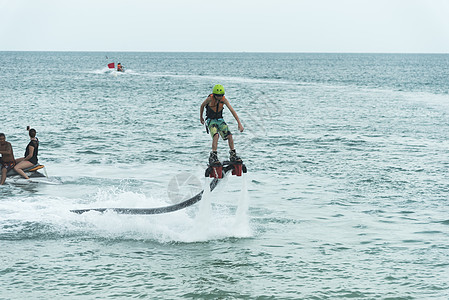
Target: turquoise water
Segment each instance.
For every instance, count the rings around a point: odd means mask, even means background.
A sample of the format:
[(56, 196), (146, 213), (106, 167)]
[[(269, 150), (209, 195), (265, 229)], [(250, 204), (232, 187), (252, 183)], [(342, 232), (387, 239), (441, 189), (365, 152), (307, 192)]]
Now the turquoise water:
[[(39, 159), (46, 167), (50, 183), (18, 184), (10, 182), (0, 188), (0, 299), (44, 299), (48, 298), (99, 299), (147, 298), (152, 299), (447, 299), (449, 295), (449, 210), (448, 205), (449, 55), (206, 53), (99, 53), (0, 52), (2, 114), (0, 128), (14, 148), (16, 157), (22, 156), (28, 141), (26, 125), (34, 127), (40, 140)], [(199, 106), (216, 83), (224, 84), (228, 98), (242, 120), (245, 130), (240, 134), (229, 110), (223, 114), (234, 136), (237, 151), (249, 169), (245, 177), (227, 177), (215, 191), (191, 208), (165, 215), (131, 216), (93, 212), (80, 215), (71, 213), (70, 209), (93, 207), (158, 207), (172, 204), (200, 191), (209, 181), (203, 177), (211, 142), (199, 120)], [(110, 72), (105, 66), (111, 61), (120, 62), (127, 68), (125, 73)], [(228, 145), (219, 141), (219, 158), (226, 159)], [(181, 184), (187, 178), (190, 185)]]

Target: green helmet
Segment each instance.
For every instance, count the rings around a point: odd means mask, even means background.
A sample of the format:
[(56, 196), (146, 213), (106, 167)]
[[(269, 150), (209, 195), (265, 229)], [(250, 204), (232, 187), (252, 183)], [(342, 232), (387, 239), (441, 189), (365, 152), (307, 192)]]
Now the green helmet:
[(213, 90), (213, 94), (220, 95), (224, 95), (225, 93), (224, 87), (222, 85), (218, 84), (214, 86)]

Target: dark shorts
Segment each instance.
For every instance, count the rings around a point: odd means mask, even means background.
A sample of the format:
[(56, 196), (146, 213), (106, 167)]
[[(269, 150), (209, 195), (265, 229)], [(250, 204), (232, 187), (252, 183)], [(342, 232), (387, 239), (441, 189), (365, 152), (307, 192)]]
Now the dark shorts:
[(14, 168), (16, 164), (15, 162), (3, 162), (2, 160), (1, 165), (1, 169), (6, 168), (7, 172), (8, 171)]
[(227, 140), (228, 136), (232, 134), (231, 133), (228, 128), (228, 126), (224, 120), (224, 119), (219, 118), (221, 119), (210, 119), (207, 121), (207, 125), (210, 133), (213, 138), (215, 134), (219, 133), (223, 139), (223, 140)]

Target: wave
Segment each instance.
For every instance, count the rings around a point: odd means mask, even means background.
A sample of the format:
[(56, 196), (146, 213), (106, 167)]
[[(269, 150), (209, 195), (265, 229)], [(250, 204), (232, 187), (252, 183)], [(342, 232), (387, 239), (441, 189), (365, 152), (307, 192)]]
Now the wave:
[(141, 74), (131, 69), (126, 69), (125, 72), (119, 72), (114, 69), (111, 69), (107, 67), (103, 67), (105, 68), (87, 71), (83, 71), (80, 73), (97, 74), (101, 74), (99, 75), (106, 74), (110, 74), (116, 76), (135, 75), (141, 75)]

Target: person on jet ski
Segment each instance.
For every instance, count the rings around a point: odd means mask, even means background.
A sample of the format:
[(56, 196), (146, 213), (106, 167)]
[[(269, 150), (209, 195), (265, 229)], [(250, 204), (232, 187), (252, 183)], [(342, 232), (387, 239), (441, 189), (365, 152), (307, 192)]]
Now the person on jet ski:
[[(228, 140), (228, 144), (230, 149), (230, 161), (233, 162), (242, 160), (237, 155), (235, 149), (232, 135), (228, 128), (228, 126), (224, 120), (222, 115), (225, 104), (228, 108), (238, 123), (238, 128), (241, 133), (244, 129), (237, 114), (229, 102), (224, 96), (225, 92), (224, 87), (218, 83), (214, 87), (212, 92), (201, 105), (200, 110), (200, 121), (202, 124), (206, 124), (208, 130), (213, 139), (212, 144), (212, 151), (210, 152), (209, 163), (211, 165), (219, 163), (217, 151), (219, 136), (221, 136), (223, 140)], [(206, 122), (203, 117), (203, 111), (206, 106)]]
[(36, 130), (34, 129), (29, 129), (30, 142), (29, 143), (26, 148), (25, 154), (23, 158), (18, 158), (16, 161), (17, 165), (13, 169), (19, 174), (26, 179), (30, 178), (24, 173), (23, 169), (27, 168), (32, 167), (38, 163), (38, 157), (37, 159), (38, 152), (39, 142), (37, 138), (36, 137)]
[(1, 160), (0, 162), (1, 176), (0, 185), (3, 185), (5, 183), (6, 177), (7, 172), (15, 167), (16, 163), (14, 158), (13, 149), (10, 143), (6, 141), (6, 138), (4, 133), (0, 133), (0, 154), (2, 154)]
[(118, 63), (117, 66), (117, 71), (120, 72), (124, 72), (123, 65), (122, 67), (121, 63)]

